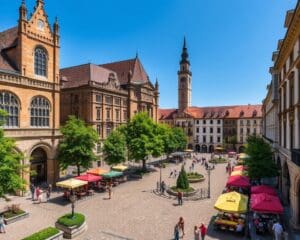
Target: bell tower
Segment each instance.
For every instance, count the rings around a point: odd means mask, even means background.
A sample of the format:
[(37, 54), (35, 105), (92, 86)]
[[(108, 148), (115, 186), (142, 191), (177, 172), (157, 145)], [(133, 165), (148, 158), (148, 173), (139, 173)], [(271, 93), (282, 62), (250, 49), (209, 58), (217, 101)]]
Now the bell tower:
[(178, 72), (178, 104), (179, 112), (181, 112), (186, 108), (191, 106), (191, 84), (192, 74), (190, 70), (190, 63), (188, 57), (188, 53), (186, 45), (186, 40), (184, 36), (184, 41), (182, 51), (180, 65), (180, 69)]

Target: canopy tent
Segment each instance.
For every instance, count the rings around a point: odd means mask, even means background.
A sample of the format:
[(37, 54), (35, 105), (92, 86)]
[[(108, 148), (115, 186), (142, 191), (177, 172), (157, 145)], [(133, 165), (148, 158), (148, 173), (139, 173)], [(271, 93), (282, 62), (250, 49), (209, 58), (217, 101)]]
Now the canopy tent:
[(250, 181), (248, 177), (244, 176), (237, 175), (235, 176), (230, 176), (227, 182), (227, 187), (244, 187), (242, 188), (250, 187)]
[(241, 170), (233, 170), (235, 171), (231, 172), (231, 176), (242, 176), (243, 175), (243, 171)]
[(223, 151), (225, 149), (222, 147), (216, 147), (215, 150), (219, 151)]
[(261, 212), (261, 213), (265, 213), (282, 214), (284, 210), (282, 205), (278, 197), (277, 196), (273, 196), (265, 193), (261, 193), (259, 194), (252, 194), (251, 197), (251, 207), (252, 211)]
[(111, 171), (102, 175), (104, 178), (113, 178), (122, 176), (124, 174), (121, 172), (115, 171)]
[(90, 174), (87, 174), (83, 175), (75, 177), (75, 179), (76, 179), (89, 182), (89, 183), (92, 182), (97, 182), (101, 180), (103, 178), (100, 176), (98, 176)]
[(234, 213), (243, 213), (247, 212), (248, 198), (247, 196), (234, 191), (232, 192), (231, 192), (220, 195), (215, 204), (214, 207), (216, 209), (223, 212)]
[(234, 151), (229, 151), (228, 154), (229, 154), (233, 155), (237, 153)]
[(73, 189), (84, 186), (85, 184), (86, 186), (88, 182), (86, 181), (81, 180), (73, 178), (69, 179), (59, 182), (56, 183), (56, 186), (68, 189)]
[(188, 152), (194, 152), (194, 150), (190, 149), (186, 149), (183, 151)]
[(119, 171), (122, 172), (128, 169), (128, 167), (124, 165), (115, 165), (117, 166), (113, 166), (111, 169), (115, 171)]
[(247, 166), (241, 165), (237, 166), (236, 165), (233, 169), (233, 171), (240, 171), (247, 170)]
[(275, 196), (277, 196), (277, 194), (274, 188), (269, 186), (263, 185), (259, 185), (261, 186), (252, 186), (251, 189), (251, 194), (255, 194), (264, 193)]
[(108, 173), (108, 170), (106, 170), (102, 168), (94, 168), (89, 170), (88, 169), (87, 174), (100, 175), (107, 173)]
[(242, 153), (239, 155), (239, 159), (242, 160), (249, 159), (250, 157), (250, 156), (244, 153)]

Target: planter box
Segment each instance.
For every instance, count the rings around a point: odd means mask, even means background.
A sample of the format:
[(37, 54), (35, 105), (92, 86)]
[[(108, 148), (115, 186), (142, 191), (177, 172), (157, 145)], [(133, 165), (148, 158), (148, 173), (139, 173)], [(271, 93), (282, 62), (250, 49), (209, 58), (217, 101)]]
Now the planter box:
[[(187, 197), (194, 196), (198, 191), (199, 190), (195, 190), (193, 191), (188, 193), (182, 192), (183, 193), (183, 197)], [(175, 191), (174, 191), (170, 188), (169, 188), (165, 191), (167, 191), (167, 193), (173, 196), (177, 196), (179, 194)]]
[(6, 225), (10, 224), (23, 219), (28, 217), (30, 215), (28, 214), (30, 213), (26, 212), (24, 213), (23, 213), (19, 215), (9, 218), (4, 218), (4, 221)]
[(201, 182), (205, 180), (204, 176), (203, 178), (188, 178), (189, 183), (194, 183)]
[(60, 230), (63, 231), (63, 237), (69, 239), (75, 238), (76, 237), (81, 234), (87, 230), (87, 227), (86, 220), (81, 226), (77, 227), (78, 226), (69, 227), (62, 225), (57, 222), (55, 223), (55, 227)]
[(63, 231), (59, 231), (59, 233), (57, 233), (57, 234), (46, 239), (47, 240), (63, 240), (63, 236), (64, 232)]

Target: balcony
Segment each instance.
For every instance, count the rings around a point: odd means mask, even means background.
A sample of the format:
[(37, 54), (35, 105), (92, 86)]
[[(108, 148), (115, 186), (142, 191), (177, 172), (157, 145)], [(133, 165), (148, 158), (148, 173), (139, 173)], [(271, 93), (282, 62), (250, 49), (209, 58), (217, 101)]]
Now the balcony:
[(300, 149), (293, 149), (292, 152), (292, 158), (291, 158), (293, 163), (294, 163), (298, 166), (300, 167)]

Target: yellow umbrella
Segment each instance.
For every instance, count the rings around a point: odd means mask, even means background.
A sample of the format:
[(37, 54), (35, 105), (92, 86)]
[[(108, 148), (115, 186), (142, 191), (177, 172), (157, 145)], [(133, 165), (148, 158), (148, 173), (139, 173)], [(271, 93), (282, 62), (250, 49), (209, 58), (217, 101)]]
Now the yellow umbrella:
[(109, 172), (110, 171), (100, 168), (94, 168), (87, 171), (88, 174), (98, 175), (102, 175)]
[(85, 185), (89, 182), (80, 180), (72, 178), (70, 179), (69, 179), (59, 182), (56, 183), (56, 186), (69, 189), (74, 189)]
[(244, 153), (242, 153), (239, 155), (239, 159), (241, 159), (241, 160), (250, 158), (250, 156)]
[(113, 166), (112, 169), (112, 170), (119, 171), (123, 172), (124, 171), (127, 169), (128, 169), (128, 167), (124, 165), (115, 165), (117, 166)]
[(233, 171), (231, 174), (231, 176), (242, 175), (243, 175), (243, 171), (239, 170), (235, 170), (237, 171)]
[(247, 208), (248, 198), (247, 196), (234, 191), (232, 192), (231, 192), (220, 195), (215, 204), (214, 207), (216, 209), (223, 212), (234, 213), (243, 213), (247, 212)]

